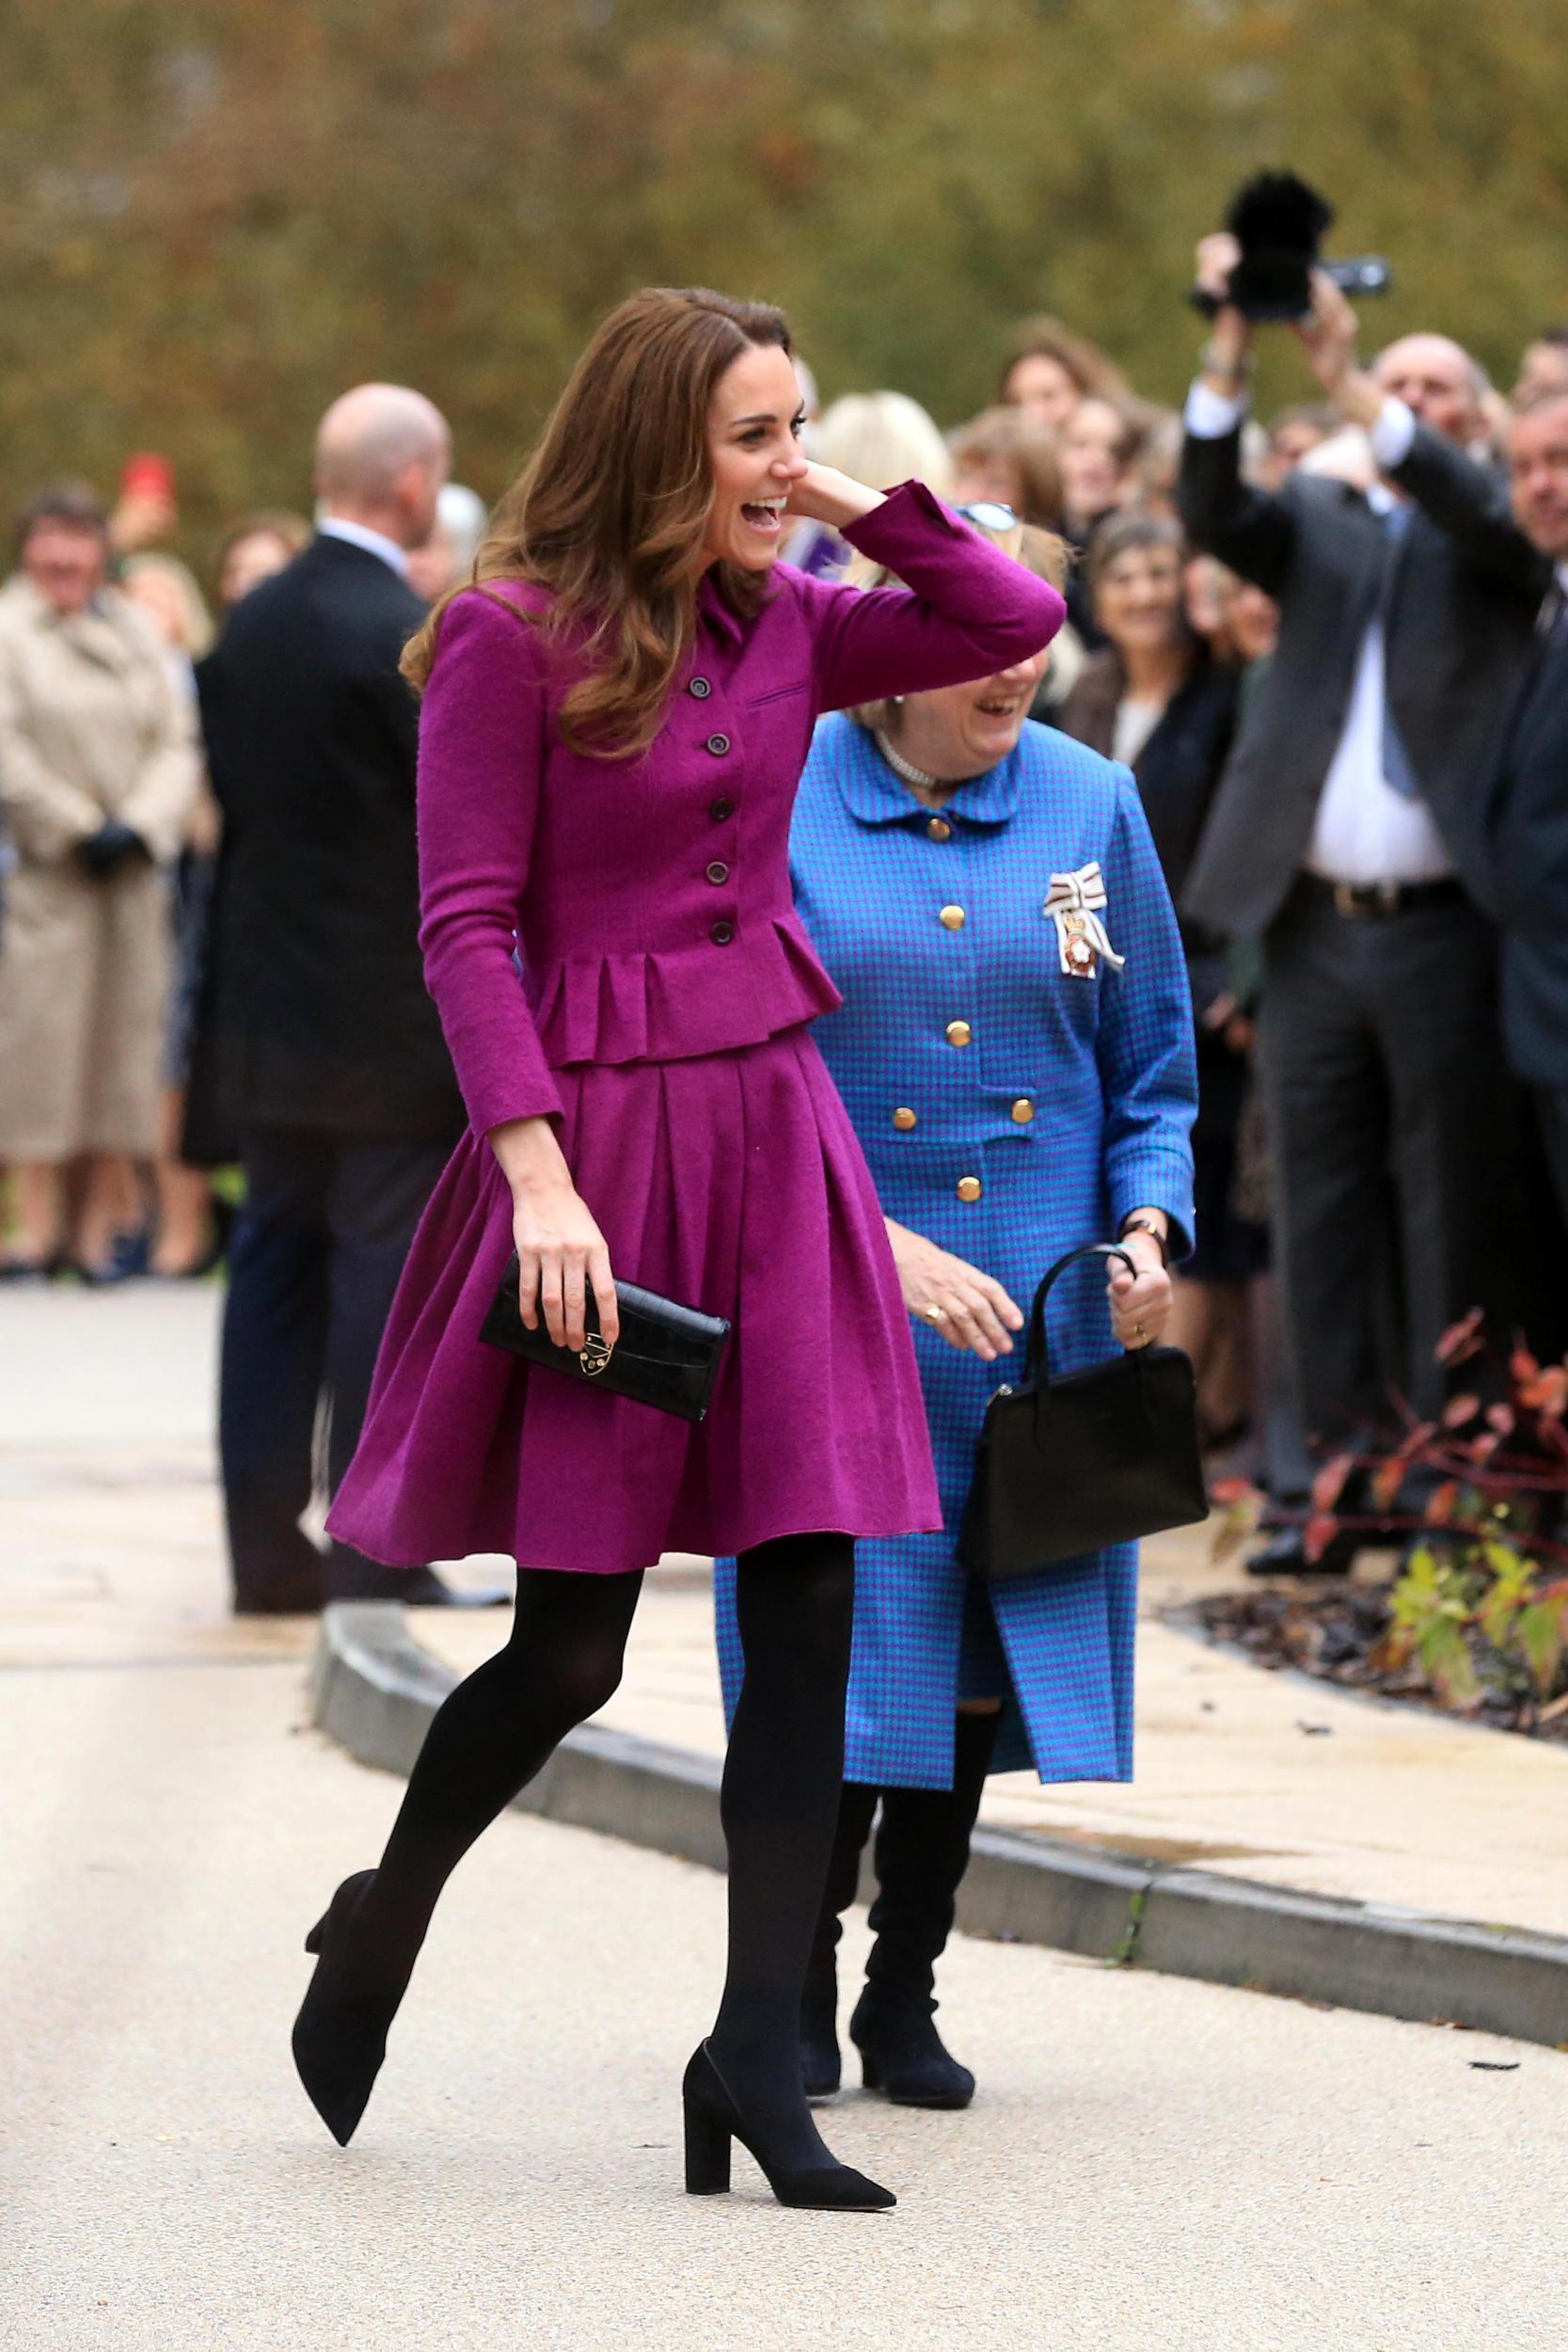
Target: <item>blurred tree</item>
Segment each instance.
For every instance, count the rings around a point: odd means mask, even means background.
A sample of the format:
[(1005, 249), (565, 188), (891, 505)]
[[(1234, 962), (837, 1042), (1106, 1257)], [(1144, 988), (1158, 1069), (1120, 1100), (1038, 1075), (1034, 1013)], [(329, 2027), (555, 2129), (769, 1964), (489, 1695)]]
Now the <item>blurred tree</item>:
[[(380, 375), (420, 383), (454, 419), (461, 473), (489, 494), (504, 484), (594, 319), (637, 283), (705, 281), (783, 299), (828, 391), (895, 382), (953, 421), (990, 394), (998, 341), (1020, 311), (1050, 307), (1105, 342), (1152, 397), (1178, 399), (1199, 330), (1181, 301), (1194, 242), (1246, 169), (1289, 160), (1338, 203), (1338, 248), (1388, 250), (1398, 283), (1369, 333), (1438, 323), (1468, 341), (1506, 382), (1526, 334), (1568, 309), (1561, 261), (1568, 213), (1568, 56), (1556, 0), (1460, 11), (1448, 0), (719, 0), (696, 9), (641, 0), (8, 0), (0, 131), (0, 501), (63, 469), (110, 485), (128, 449), (159, 447), (175, 459), (193, 540), (243, 504), (307, 498), (306, 452), (318, 412), (349, 381)], [(1265, 405), (1304, 384), (1288, 338), (1275, 338), (1264, 369)]]

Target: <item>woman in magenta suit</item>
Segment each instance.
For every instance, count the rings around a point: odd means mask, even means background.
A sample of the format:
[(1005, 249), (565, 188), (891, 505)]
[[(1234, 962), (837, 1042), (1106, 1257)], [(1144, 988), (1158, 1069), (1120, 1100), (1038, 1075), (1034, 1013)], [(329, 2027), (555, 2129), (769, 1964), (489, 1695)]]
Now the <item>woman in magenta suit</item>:
[[(361, 1444), (330, 1515), (335, 1534), (394, 1565), (499, 1549), (519, 1559), (515, 1624), (507, 1646), (452, 1692), (434, 1721), (379, 1867), (345, 1881), (309, 1943), (320, 1959), (293, 2038), (304, 2085), (341, 2142), (358, 2122), (439, 1890), (463, 1852), (615, 1685), (642, 1569), (667, 1549), (735, 1554), (745, 1677), (725, 1768), (721, 1805), (730, 1858), (728, 1975), (715, 2025), (685, 2076), (688, 2188), (727, 2186), (731, 2138), (740, 2137), (786, 2203), (871, 2206), (895, 2201), (825, 2150), (800, 2090), (800, 1994), (838, 1804), (856, 1539), (941, 1525), (913, 1352), (874, 1188), (807, 1025), (839, 1001), (793, 914), (787, 852), (791, 803), (820, 711), (988, 674), (1044, 644), (1061, 621), (1061, 599), (911, 484), (884, 498), (801, 456), (798, 393), (782, 314), (701, 291), (649, 291), (624, 303), (594, 337), (480, 555), (479, 583), (449, 598), (410, 650), (409, 672), (423, 688), (419, 807), (425, 963), (471, 1119), (418, 1232), (387, 1333)], [(588, 1291), (613, 1343), (616, 1276), (732, 1320), (734, 1330), (706, 1422), (697, 1427), (483, 1346), (478, 1327), (515, 1247), (525, 1320), (580, 1348)], [(825, 521), (911, 585), (860, 596), (774, 563), (785, 513)]]

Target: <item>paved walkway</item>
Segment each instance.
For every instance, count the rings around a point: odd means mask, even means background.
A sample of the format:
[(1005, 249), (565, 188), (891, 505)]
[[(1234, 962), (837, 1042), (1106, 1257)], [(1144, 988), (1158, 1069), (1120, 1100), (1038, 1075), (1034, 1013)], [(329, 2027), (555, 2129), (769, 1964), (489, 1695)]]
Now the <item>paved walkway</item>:
[(965, 2116), (916, 2115), (849, 2093), (824, 2122), (837, 2149), (898, 2189), (898, 2211), (873, 2220), (783, 2213), (743, 2159), (726, 2201), (680, 2195), (677, 2080), (716, 1997), (724, 1888), (713, 1874), (587, 1834), (509, 1815), (453, 1882), (360, 2137), (339, 2153), (312, 2118), (288, 2069), (286, 2026), (307, 1978), (300, 1931), (338, 1877), (374, 1857), (398, 1791), (306, 1730), (294, 1665), (191, 1663), (0, 1672), (0, 1987), (8, 2048), (0, 2152), (0, 2346), (6, 2352), (1205, 2352), (1229, 2343), (1291, 2352), (1557, 2352), (1561, 2297), (1541, 2233), (1568, 2161), (1560, 2059), (1549, 2051), (1102, 1967), (1034, 1949), (958, 1939), (944, 1969), (944, 2022), (984, 2089)]
[[(1138, 1779), (1131, 1786), (1041, 1789), (1029, 1774), (992, 1779), (986, 1820), (1246, 1878), (1483, 1921), (1568, 1933), (1568, 1751), (1342, 1694), (1297, 1677), (1268, 1675), (1162, 1622), (1155, 1611), (1216, 1582), (1201, 1532), (1147, 1546), (1138, 1683)], [(0, 1295), (0, 1564), (8, 1603), (0, 1620), (0, 1661), (295, 1657), (309, 1644), (309, 1627), (228, 1619), (210, 1440), (214, 1290), (149, 1286), (105, 1297), (62, 1291)], [(623, 1686), (604, 1720), (686, 1747), (714, 1753), (722, 1742), (705, 1567), (670, 1563), (650, 1580)], [(503, 1612), (464, 1617), (426, 1611), (413, 1615), (419, 1639), (465, 1669), (505, 1636)]]
[[(983, 2086), (965, 2116), (903, 2113), (850, 2092), (827, 2120), (834, 2145), (899, 2189), (897, 2213), (870, 2220), (782, 2213), (743, 2159), (729, 2201), (687, 2201), (678, 2190), (677, 2074), (716, 1994), (724, 1889), (713, 1874), (561, 1826), (509, 1815), (453, 1883), (360, 2137), (339, 2153), (312, 2119), (287, 2066), (286, 2026), (306, 1978), (300, 1931), (338, 1876), (373, 1857), (397, 1792), (306, 1728), (300, 1663), (312, 1629), (228, 1622), (209, 1453), (211, 1297), (152, 1291), (103, 1299), (0, 1298), (0, 1983), (8, 2046), (0, 2150), (0, 2352), (1212, 2352), (1227, 2342), (1305, 2352), (1556, 2352), (1560, 2299), (1540, 2231), (1568, 2161), (1560, 2060), (1553, 2052), (958, 1938), (944, 1969), (945, 2023)], [(660, 1733), (711, 1731), (703, 1593), (677, 1568), (655, 1585), (631, 1679)], [(1160, 1770), (1159, 1709), (1145, 1767)]]

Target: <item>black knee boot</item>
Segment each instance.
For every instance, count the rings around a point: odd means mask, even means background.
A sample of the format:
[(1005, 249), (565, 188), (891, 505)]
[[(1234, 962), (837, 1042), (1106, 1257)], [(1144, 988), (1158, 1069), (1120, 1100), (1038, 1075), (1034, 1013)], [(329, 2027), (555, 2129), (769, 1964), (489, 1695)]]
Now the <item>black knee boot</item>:
[(842, 1789), (837, 1825), (823, 1902), (811, 1954), (802, 1999), (800, 2036), (802, 2082), (808, 2098), (824, 2098), (837, 2091), (841, 2079), (841, 2058), (836, 2029), (837, 2009), (836, 1952), (842, 1931), (842, 1915), (855, 1899), (862, 1857), (876, 1809), (878, 1791), (863, 1783), (846, 1782)]
[(897, 2104), (946, 2108), (966, 2106), (974, 2093), (974, 2077), (945, 2050), (934, 2024), (934, 1969), (953, 1925), (957, 1891), (968, 1863), (970, 1841), (998, 1728), (999, 1715), (959, 1712), (956, 1722), (954, 1783), (950, 1790), (884, 1789), (875, 1851), (879, 1891), (869, 1915), (876, 1941), (868, 1962), (866, 1985), (851, 2019), (848, 2033), (862, 2054), (864, 2084)]

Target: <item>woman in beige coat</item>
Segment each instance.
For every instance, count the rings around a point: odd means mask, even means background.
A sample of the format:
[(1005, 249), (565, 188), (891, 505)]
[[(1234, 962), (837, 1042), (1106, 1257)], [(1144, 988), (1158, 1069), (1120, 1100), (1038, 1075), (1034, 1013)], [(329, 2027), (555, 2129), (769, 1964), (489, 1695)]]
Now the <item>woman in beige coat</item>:
[[(129, 601), (106, 584), (106, 518), (90, 492), (70, 485), (37, 498), (23, 517), (19, 575), (0, 595), (0, 819), (13, 853), (0, 935), (0, 1158), (12, 1169), (14, 1223), (0, 1274), (41, 1273), (69, 1252), (89, 1276), (108, 1272), (115, 1236), (115, 1189), (128, 1158), (150, 1156), (157, 1144), (161, 1026), (170, 958), (167, 870), (182, 842), (199, 778), (193, 715), (175, 691), (156, 633)], [(85, 1160), (88, 1177), (68, 1200), (67, 1174)]]

